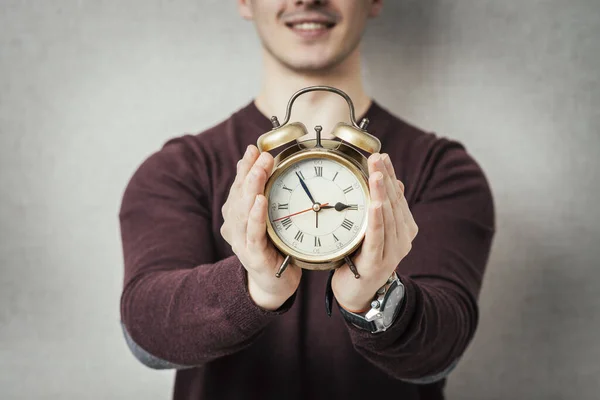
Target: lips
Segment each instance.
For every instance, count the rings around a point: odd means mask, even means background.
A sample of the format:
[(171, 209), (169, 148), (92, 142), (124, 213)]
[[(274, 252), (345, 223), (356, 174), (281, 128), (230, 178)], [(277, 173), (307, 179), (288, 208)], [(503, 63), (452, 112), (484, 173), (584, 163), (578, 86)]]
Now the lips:
[(282, 16), (282, 19), (285, 25), (294, 33), (301, 38), (311, 40), (323, 38), (327, 36), (329, 32), (334, 28), (339, 21), (339, 16), (332, 12), (325, 10), (308, 12), (304, 11), (290, 13)]
[(320, 20), (322, 19), (315, 20), (303, 19), (301, 20), (289, 21), (284, 24), (293, 31), (298, 36), (306, 40), (313, 40), (325, 37), (336, 24), (337, 23), (327, 20)]
[(285, 25), (294, 30), (307, 31), (312, 31), (328, 29), (333, 28), (336, 24), (334, 22), (312, 21), (299, 21), (297, 22), (287, 22)]

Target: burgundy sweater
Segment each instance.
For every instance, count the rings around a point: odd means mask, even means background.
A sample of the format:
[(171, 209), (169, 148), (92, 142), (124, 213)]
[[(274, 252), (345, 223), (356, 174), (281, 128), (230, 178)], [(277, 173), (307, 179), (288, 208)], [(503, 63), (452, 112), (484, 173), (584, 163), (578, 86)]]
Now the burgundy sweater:
[(326, 315), (324, 300), (327, 271), (304, 271), (298, 291), (277, 311), (261, 310), (248, 295), (246, 271), (219, 232), (223, 221), (221, 211), (236, 173), (236, 164), (246, 148), (272, 125), (252, 102), (225, 121), (202, 133), (174, 138), (141, 164), (125, 190), (120, 215), (125, 271), (121, 305), (122, 322), (131, 347), (177, 370), (173, 399), (355, 399), (386, 395), (405, 400), (442, 400), (445, 377), (459, 359), (475, 332), (478, 319), (477, 300), (495, 229), (493, 199), (483, 171), (461, 144), (420, 130), (395, 117), (374, 102), (365, 115), (372, 121), (368, 130), (382, 141), (382, 152), (389, 153), (400, 180), (406, 185), (405, 194), (419, 230), (411, 251), (396, 269), (406, 288), (403, 306), (391, 329), (375, 335), (348, 324), (336, 308), (331, 318)]

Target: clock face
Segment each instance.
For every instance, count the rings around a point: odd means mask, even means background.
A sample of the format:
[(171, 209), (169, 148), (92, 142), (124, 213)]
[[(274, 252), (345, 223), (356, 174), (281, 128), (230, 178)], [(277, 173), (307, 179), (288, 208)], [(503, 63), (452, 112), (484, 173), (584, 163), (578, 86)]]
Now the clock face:
[(275, 177), (268, 194), (269, 210), (269, 220), (274, 233), (293, 255), (308, 261), (326, 261), (340, 258), (357, 246), (364, 235), (367, 220), (366, 213), (369, 197), (366, 184), (362, 176), (355, 173), (347, 166), (333, 158), (315, 157), (303, 159), (289, 166)]

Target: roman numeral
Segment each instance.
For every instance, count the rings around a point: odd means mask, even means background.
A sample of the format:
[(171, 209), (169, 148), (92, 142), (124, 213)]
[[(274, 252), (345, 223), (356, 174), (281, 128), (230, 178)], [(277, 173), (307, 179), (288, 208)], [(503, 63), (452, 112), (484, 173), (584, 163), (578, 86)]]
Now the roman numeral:
[(298, 231), (296, 235), (295, 236), (295, 240), (299, 240), (297, 241), (301, 242), (303, 241), (304, 233), (302, 231)]
[(284, 204), (278, 204), (278, 209), (282, 210), (283, 209), (288, 209), (288, 205), (290, 204), (286, 203)]
[(284, 185), (283, 188), (284, 190), (288, 190), (290, 192), (294, 191), (293, 190), (289, 188)]
[(334, 242), (339, 242), (339, 239), (334, 235), (336, 234), (333, 234)]
[(346, 190), (345, 188), (343, 192), (346, 194), (352, 191), (354, 189), (352, 188), (354, 187), (350, 186), (346, 188)]
[(303, 171), (298, 171), (296, 172), (302, 180), (305, 180), (305, 178), (302, 172)]
[(323, 173), (323, 167), (319, 166), (316, 166), (314, 167), (315, 171), (315, 176), (318, 177), (322, 177)]
[(346, 209), (351, 210), (357, 211), (358, 209), (358, 205), (354, 204), (355, 205), (348, 205), (350, 206)]
[(321, 247), (321, 243), (320, 238), (315, 236), (315, 242), (314, 246), (317, 247)]
[(333, 181), (335, 181), (336, 178), (339, 172), (340, 171), (336, 172), (332, 180)]
[(281, 222), (283, 226), (286, 230), (292, 225), (292, 221), (289, 217), (284, 219)]
[(345, 218), (341, 226), (348, 230), (349, 230), (353, 227), (354, 223), (351, 221)]

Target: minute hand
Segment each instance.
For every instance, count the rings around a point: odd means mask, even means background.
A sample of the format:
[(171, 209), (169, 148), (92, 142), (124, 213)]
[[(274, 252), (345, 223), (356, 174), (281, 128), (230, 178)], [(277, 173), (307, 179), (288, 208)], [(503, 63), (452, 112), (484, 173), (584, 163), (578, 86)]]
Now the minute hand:
[(297, 175), (301, 185), (305, 192), (306, 193), (313, 204), (313, 205), (316, 203), (311, 194), (307, 186), (298, 172), (296, 170), (296, 175)]

